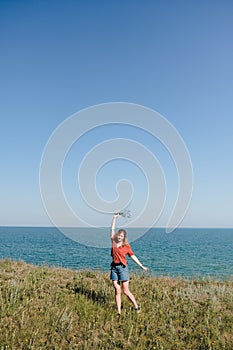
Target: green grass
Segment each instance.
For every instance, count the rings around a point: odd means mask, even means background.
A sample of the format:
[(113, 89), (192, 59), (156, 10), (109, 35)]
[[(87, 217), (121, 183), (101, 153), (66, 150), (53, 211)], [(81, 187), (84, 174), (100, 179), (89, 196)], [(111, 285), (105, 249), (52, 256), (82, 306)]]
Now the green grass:
[(138, 315), (124, 295), (122, 317), (118, 321), (114, 297), (114, 290), (109, 280), (109, 274), (90, 271), (76, 271), (59, 268), (52, 268), (45, 266), (33, 266), (25, 263), (2, 260), (0, 264), (0, 350), (41, 349), (67, 350), (72, 349), (128, 349), (141, 350), (152, 349), (171, 350), (206, 349), (233, 350), (233, 282), (223, 282), (211, 280), (194, 280), (174, 279), (166, 277), (146, 277), (142, 275), (131, 275), (130, 289), (142, 306), (142, 313)]

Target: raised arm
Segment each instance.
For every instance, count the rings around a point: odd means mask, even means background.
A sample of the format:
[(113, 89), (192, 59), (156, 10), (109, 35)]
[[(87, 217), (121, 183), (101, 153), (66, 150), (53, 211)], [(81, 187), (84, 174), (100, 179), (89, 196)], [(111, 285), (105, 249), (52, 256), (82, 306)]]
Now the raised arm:
[(115, 213), (113, 217), (111, 229), (110, 236), (111, 234), (111, 239), (112, 239), (115, 233), (116, 222), (117, 218), (119, 215), (119, 213)]
[(149, 269), (148, 267), (143, 266), (139, 260), (136, 256), (137, 255), (132, 255), (131, 257), (134, 262), (141, 268), (146, 271), (150, 270)]

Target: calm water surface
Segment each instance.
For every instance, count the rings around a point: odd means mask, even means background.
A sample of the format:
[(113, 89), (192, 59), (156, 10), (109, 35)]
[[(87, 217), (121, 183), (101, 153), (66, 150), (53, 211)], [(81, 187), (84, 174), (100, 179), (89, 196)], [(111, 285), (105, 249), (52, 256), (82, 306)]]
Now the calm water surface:
[[(209, 276), (221, 279), (233, 279), (233, 229), (178, 229), (170, 234), (166, 234), (164, 229), (155, 228), (157, 229), (151, 229), (142, 237), (131, 243), (132, 248), (143, 264), (150, 267), (150, 273), (157, 276), (162, 275), (190, 277), (205, 277)], [(37, 265), (45, 264), (52, 266), (59, 266), (74, 269), (97, 269), (101, 271), (108, 271), (111, 261), (110, 252), (110, 248), (96, 248), (84, 245), (70, 239), (55, 228), (35, 227), (0, 227), (0, 259), (9, 258), (13, 260), (22, 260)], [(128, 258), (130, 270), (138, 273), (142, 273), (139, 267), (132, 261)], [(91, 228), (93, 234), (97, 235), (99, 229)], [(108, 241), (109, 228), (106, 228), (106, 238)]]

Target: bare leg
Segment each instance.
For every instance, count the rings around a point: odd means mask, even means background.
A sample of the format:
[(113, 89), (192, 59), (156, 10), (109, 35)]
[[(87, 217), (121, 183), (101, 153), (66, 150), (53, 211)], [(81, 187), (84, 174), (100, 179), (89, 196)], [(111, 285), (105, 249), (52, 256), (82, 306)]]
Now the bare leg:
[(129, 287), (129, 281), (124, 281), (123, 283), (122, 281), (122, 286), (124, 294), (125, 294), (134, 305), (137, 310), (138, 306), (138, 305), (133, 294), (130, 292)]
[(119, 316), (121, 313), (121, 289), (120, 282), (118, 281), (113, 281), (113, 283), (115, 290), (115, 296), (118, 312)]

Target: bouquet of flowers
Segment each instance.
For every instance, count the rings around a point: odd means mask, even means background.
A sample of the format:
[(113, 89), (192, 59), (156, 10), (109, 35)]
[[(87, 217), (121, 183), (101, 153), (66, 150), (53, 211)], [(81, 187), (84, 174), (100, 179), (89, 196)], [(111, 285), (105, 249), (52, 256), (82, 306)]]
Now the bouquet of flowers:
[(130, 219), (131, 218), (131, 214), (130, 210), (123, 210), (119, 212), (119, 216), (120, 215), (125, 218)]

